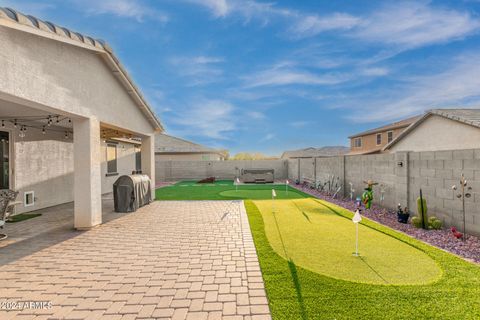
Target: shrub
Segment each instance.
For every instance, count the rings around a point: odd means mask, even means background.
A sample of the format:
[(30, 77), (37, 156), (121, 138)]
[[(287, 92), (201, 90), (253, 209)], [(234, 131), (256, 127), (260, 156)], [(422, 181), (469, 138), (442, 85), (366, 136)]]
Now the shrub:
[(433, 216), (429, 218), (429, 227), (432, 229), (437, 230), (442, 229), (443, 224), (441, 220), (436, 217)]
[(414, 226), (418, 228), (422, 228), (422, 219), (420, 217), (416, 216), (414, 217), (412, 217), (411, 221)]

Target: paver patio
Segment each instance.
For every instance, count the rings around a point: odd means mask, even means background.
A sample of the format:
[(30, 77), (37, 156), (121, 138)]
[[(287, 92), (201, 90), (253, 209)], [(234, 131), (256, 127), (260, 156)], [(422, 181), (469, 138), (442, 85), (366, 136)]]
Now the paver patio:
[[(48, 214), (16, 224), (9, 224), (6, 231), (11, 237), (10, 243), (0, 244), (0, 302), (37, 301), (51, 302), (51, 308), (6, 311), (4, 305), (0, 311), (0, 319), (222, 319), (271, 319), (262, 278), (245, 210), (242, 201), (157, 201), (130, 214), (109, 214), (103, 218), (109, 221), (91, 230), (83, 232), (73, 230), (73, 213), (65, 208), (65, 214)], [(22, 225), (28, 237), (14, 240), (15, 230), (21, 233)], [(35, 225), (35, 231), (43, 227), (45, 232), (33, 233), (29, 224)], [(56, 222), (57, 228), (46, 228)]]

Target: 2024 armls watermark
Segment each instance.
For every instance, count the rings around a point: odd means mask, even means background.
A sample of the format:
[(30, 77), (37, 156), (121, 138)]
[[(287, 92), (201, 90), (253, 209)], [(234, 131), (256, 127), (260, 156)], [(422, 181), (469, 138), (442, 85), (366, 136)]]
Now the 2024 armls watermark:
[(23, 310), (39, 310), (50, 309), (54, 306), (53, 305), (51, 301), (21, 301), (5, 300), (1, 300), (0, 303), (0, 310), (8, 311)]

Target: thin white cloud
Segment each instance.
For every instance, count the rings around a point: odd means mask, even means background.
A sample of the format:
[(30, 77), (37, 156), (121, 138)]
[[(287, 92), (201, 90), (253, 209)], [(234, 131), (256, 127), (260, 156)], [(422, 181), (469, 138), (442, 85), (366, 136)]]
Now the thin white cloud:
[(298, 39), (316, 36), (324, 32), (337, 31), (338, 35), (354, 38), (367, 43), (374, 44), (388, 45), (392, 47), (386, 54), (386, 59), (405, 50), (422, 46), (447, 42), (464, 38), (479, 30), (480, 26), (480, 20), (470, 13), (433, 5), (428, 1), (418, 1), (394, 2), (375, 9), (370, 13), (357, 16), (344, 12), (336, 12), (324, 14), (315, 14), (279, 6), (273, 3), (261, 2), (250, 0), (183, 0), (207, 8), (215, 18), (240, 17), (248, 21), (256, 19), (265, 23), (275, 19), (284, 22), (286, 26), (286, 33), (290, 38)]
[(258, 18), (262, 20), (268, 19), (276, 15), (289, 15), (289, 10), (279, 9), (271, 3), (263, 3), (252, 0), (184, 0), (184, 1), (204, 7), (209, 10), (214, 17), (219, 18), (224, 18), (228, 16), (240, 16), (248, 21), (254, 18)]
[(323, 32), (335, 30), (349, 30), (359, 25), (361, 21), (361, 19), (345, 13), (336, 13), (326, 16), (310, 15), (296, 14), (296, 21), (288, 31), (291, 36), (298, 38), (311, 37)]
[(215, 17), (225, 17), (229, 12), (229, 6), (227, 0), (187, 0), (187, 2), (188, 2), (203, 6), (210, 10)]
[(289, 125), (290, 126), (297, 129), (306, 127), (312, 124), (312, 122), (310, 121), (293, 121), (295, 122), (290, 122)]
[(167, 14), (161, 12), (139, 0), (73, 0), (77, 5), (78, 8), (90, 15), (98, 15), (109, 14), (124, 18), (131, 18), (141, 22), (147, 19), (152, 19), (157, 20), (163, 23), (167, 22), (169, 18)]
[(270, 133), (266, 134), (261, 140), (260, 138), (260, 142), (266, 142), (271, 140), (275, 138), (275, 135), (273, 133)]
[(219, 100), (199, 100), (183, 110), (178, 116), (172, 119), (172, 123), (182, 126), (182, 130), (183, 134), (193, 136), (200, 136), (209, 138), (222, 140), (227, 139), (229, 133), (237, 129), (235, 114), (236, 108), (230, 102)]
[(389, 72), (390, 72), (388, 68), (378, 67), (373, 67), (369, 68), (366, 68), (362, 70), (360, 70), (360, 74), (371, 77), (385, 76), (389, 74)]
[(324, 31), (341, 30), (345, 30), (350, 29), (359, 23), (359, 19), (346, 13), (335, 13), (323, 16), (311, 14), (275, 5), (274, 3), (262, 2), (251, 0), (183, 0), (192, 3), (202, 6), (208, 9), (215, 18), (222, 18), (231, 17), (236, 18), (240, 17), (247, 22), (254, 20), (261, 21), (264, 26), (272, 20), (279, 20), (286, 21), (291, 26), (287, 32), (290, 37), (301, 38), (315, 35)]
[(344, 82), (350, 79), (348, 75), (332, 73), (317, 74), (307, 71), (290, 68), (274, 67), (245, 77), (245, 86), (249, 88), (267, 86), (303, 85), (332, 85)]
[(265, 114), (261, 112), (255, 111), (249, 111), (251, 112), (247, 112), (247, 116), (252, 119), (256, 120), (260, 120), (265, 118)]
[(442, 43), (463, 38), (478, 30), (480, 26), (480, 21), (467, 12), (461, 12), (451, 9), (439, 7), (433, 7), (429, 3), (419, 2), (400, 2), (385, 6), (373, 12), (370, 16), (363, 19), (361, 24), (350, 34), (363, 41), (399, 46), (405, 48), (412, 48), (439, 43)]
[(407, 83), (394, 90), (390, 89), (384, 93), (384, 97), (355, 98), (355, 110), (349, 118), (351, 120), (357, 122), (389, 121), (420, 113), (428, 109), (434, 108), (451, 107), (467, 107), (480, 106), (480, 65), (480, 56), (477, 54), (459, 56), (452, 62), (445, 64), (452, 66), (442, 72), (427, 76), (418, 76), (407, 79), (400, 79)]
[(22, 1), (0, 0), (0, 6), (5, 7), (10, 7), (20, 11), (21, 12), (28, 15), (32, 15), (41, 16), (47, 19), (48, 15), (51, 10), (56, 8), (56, 5), (52, 3), (45, 3), (33, 1)]
[(219, 81), (223, 73), (223, 69), (218, 65), (224, 61), (224, 59), (219, 57), (201, 56), (194, 56), (192, 57), (175, 57), (170, 60), (171, 66), (172, 64), (178, 74), (189, 79), (188, 85), (193, 86), (203, 85)]

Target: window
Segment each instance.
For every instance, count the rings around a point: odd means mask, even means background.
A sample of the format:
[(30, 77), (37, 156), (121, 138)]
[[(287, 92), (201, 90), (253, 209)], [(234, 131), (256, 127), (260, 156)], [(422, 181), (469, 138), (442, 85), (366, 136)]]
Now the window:
[(112, 143), (107, 143), (107, 175), (114, 175), (118, 174), (117, 169), (117, 145)]
[(9, 163), (10, 148), (9, 139), (9, 133), (0, 131), (0, 189), (9, 189), (10, 166)]
[(381, 133), (377, 133), (376, 138), (376, 145), (381, 145), (382, 141), (382, 135)]
[(387, 134), (387, 142), (390, 143), (393, 139), (393, 131), (388, 131)]
[(135, 147), (135, 169), (137, 172), (141, 172), (142, 169), (141, 164), (141, 149), (137, 147)]
[(354, 141), (354, 146), (355, 148), (359, 148), (362, 147), (362, 138), (355, 138)]

